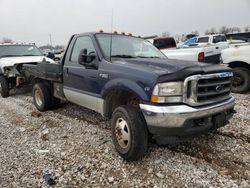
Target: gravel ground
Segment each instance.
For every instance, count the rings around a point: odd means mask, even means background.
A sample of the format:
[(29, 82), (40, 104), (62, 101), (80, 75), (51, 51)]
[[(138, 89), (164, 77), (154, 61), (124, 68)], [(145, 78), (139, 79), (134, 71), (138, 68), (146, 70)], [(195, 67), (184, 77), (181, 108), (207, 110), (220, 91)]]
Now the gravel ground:
[(62, 108), (52, 111), (41, 113), (36, 110), (32, 103), (32, 96), (25, 94), (19, 94), (6, 99), (0, 98), (0, 187), (49, 187), (42, 178), (46, 174), (51, 174), (56, 183), (53, 187), (170, 187), (250, 187), (250, 95), (235, 95), (237, 103), (236, 109), (237, 113), (227, 126), (218, 130), (218, 132), (197, 138), (190, 143), (173, 146), (160, 147), (151, 143), (147, 154), (141, 161), (129, 163), (125, 161), (116, 153), (112, 144), (110, 129), (107, 122), (97, 113), (72, 104), (65, 104)]

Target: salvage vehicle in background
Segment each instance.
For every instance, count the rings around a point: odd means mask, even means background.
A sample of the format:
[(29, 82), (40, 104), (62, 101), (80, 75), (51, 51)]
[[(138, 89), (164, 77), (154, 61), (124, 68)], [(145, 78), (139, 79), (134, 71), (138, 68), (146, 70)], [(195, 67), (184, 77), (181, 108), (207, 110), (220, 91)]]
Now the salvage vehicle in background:
[(26, 83), (25, 78), (25, 76), (23, 72), (21, 72), (22, 66), (25, 63), (32, 63), (44, 61), (53, 63), (54, 61), (44, 56), (43, 55), (39, 49), (33, 44), (10, 43), (9, 43), (2, 43), (4, 44), (0, 44), (0, 92), (2, 97), (8, 97), (10, 89), (12, 89), (20, 86), (20, 84), (25, 83)]
[[(175, 59), (186, 60), (203, 62), (210, 63), (219, 63), (220, 59), (221, 51), (229, 47), (229, 43), (228, 43), (226, 38), (225, 35), (218, 34), (216, 35), (212, 35), (200, 36), (195, 38), (196, 42), (192, 44), (188, 43), (189, 46), (183, 45), (178, 46), (178, 49), (167, 49), (161, 50), (168, 58)], [(189, 40), (194, 41), (193, 39), (189, 39)]]
[(172, 37), (157, 37), (150, 39), (146, 39), (150, 42), (156, 47), (160, 50), (162, 50), (172, 48), (176, 48), (176, 42), (174, 38)]
[(236, 93), (245, 93), (249, 91), (250, 91), (250, 44), (246, 45), (240, 45), (226, 49), (222, 51), (221, 56), (222, 63), (227, 65), (231, 68), (233, 69), (234, 77), (233, 75), (232, 82), (232, 91)]
[(178, 60), (170, 60), (149, 42), (141, 38), (131, 36), (99, 32), (101, 33), (87, 33), (72, 35), (70, 41), (60, 64), (49, 64), (44, 62), (24, 65), (23, 69), (33, 81), (33, 98), (34, 104), (38, 110), (43, 111), (50, 110), (57, 107), (61, 100), (66, 100), (98, 112), (111, 121), (111, 132), (114, 145), (118, 153), (125, 159), (130, 161), (140, 159), (148, 149), (148, 138), (152, 136), (159, 143), (163, 143), (168, 139), (184, 138), (202, 134), (226, 125), (233, 114), (235, 102), (230, 92), (230, 80), (232, 76), (231, 69), (225, 66)]

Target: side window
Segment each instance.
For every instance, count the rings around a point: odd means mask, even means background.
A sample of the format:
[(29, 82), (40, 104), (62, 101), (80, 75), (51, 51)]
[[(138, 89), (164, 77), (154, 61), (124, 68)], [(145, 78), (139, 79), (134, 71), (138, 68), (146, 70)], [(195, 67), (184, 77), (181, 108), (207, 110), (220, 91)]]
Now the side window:
[(224, 42), (226, 41), (226, 37), (224, 36), (214, 36), (213, 39), (213, 43)]
[(208, 43), (209, 41), (209, 37), (199, 37), (197, 41), (197, 43)]
[(176, 44), (174, 39), (172, 38), (165, 38), (161, 39), (155, 39), (153, 43), (154, 45), (155, 46), (159, 49), (169, 48), (174, 47), (176, 47)]
[(90, 52), (95, 52), (95, 49), (92, 41), (90, 37), (88, 36), (82, 36), (84, 37), (79, 37), (77, 38), (73, 48), (72, 53), (70, 59), (70, 61), (76, 62), (78, 61), (78, 57), (80, 53), (81, 50), (86, 49), (87, 49), (87, 54), (92, 53)]

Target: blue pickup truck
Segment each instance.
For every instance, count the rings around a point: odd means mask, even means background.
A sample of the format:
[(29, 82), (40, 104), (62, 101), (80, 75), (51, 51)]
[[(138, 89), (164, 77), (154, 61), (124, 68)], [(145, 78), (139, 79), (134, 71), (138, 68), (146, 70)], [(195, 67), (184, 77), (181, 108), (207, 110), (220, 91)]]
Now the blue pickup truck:
[(232, 72), (230, 68), (223, 66), (203, 63), (169, 59), (149, 42), (141, 38), (125, 35), (97, 32), (91, 33), (76, 34), (71, 37), (62, 61), (58, 64), (50, 64), (45, 62), (23, 65), (24, 73), (33, 82), (33, 98), (36, 108), (41, 111), (52, 109), (58, 106), (61, 100), (66, 100), (98, 112), (111, 121), (112, 140), (117, 151), (123, 158), (130, 161), (142, 158), (148, 147), (148, 139), (151, 137), (157, 141), (166, 138), (181, 138), (199, 135), (226, 125), (233, 114), (235, 103), (230, 91)]

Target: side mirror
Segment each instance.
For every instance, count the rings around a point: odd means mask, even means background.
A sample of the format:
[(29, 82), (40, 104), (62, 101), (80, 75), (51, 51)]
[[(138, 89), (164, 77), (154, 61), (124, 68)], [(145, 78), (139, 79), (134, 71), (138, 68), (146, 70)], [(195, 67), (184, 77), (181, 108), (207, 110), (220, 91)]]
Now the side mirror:
[(96, 53), (92, 51), (93, 52), (88, 53), (87, 50), (88, 49), (82, 49), (79, 54), (78, 59), (78, 63), (85, 66), (91, 66), (95, 65), (94, 62), (93, 62), (96, 57)]

